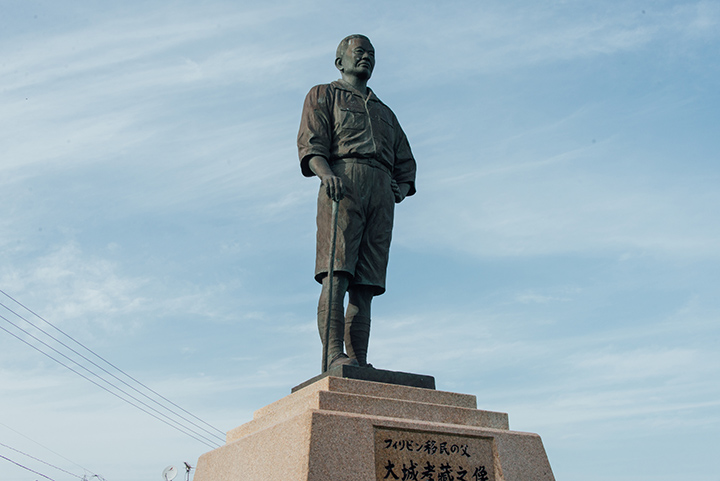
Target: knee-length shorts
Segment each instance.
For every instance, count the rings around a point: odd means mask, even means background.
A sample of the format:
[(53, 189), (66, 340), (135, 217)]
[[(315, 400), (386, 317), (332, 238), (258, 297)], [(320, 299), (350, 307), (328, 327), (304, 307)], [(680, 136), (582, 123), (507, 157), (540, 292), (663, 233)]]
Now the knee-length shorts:
[[(345, 194), (338, 207), (338, 224), (333, 271), (347, 274), (351, 280), (351, 285), (362, 285), (374, 287), (375, 296), (384, 293), (395, 206), (390, 173), (383, 168), (359, 161), (351, 160), (334, 161), (331, 167), (335, 174), (341, 178), (345, 189)], [(315, 278), (320, 284), (328, 272), (332, 229), (332, 200), (328, 197), (325, 188), (321, 186), (318, 196), (316, 258)]]

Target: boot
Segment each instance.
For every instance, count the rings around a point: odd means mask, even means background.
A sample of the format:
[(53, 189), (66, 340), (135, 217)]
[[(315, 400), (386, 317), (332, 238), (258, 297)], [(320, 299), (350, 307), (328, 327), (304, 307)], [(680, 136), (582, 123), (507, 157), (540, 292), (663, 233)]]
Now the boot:
[[(339, 309), (335, 308), (331, 310), (329, 331), (328, 334), (328, 344), (326, 353), (328, 369), (340, 365), (357, 365), (357, 362), (345, 355), (343, 351), (344, 315), (341, 305)], [(318, 309), (318, 327), (321, 340), (324, 344), (325, 338), (326, 323), (328, 320), (327, 309)]]
[(349, 357), (356, 360), (360, 367), (371, 367), (367, 362), (367, 354), (370, 332), (370, 328), (371, 318), (364, 316), (356, 315), (345, 319), (345, 344)]

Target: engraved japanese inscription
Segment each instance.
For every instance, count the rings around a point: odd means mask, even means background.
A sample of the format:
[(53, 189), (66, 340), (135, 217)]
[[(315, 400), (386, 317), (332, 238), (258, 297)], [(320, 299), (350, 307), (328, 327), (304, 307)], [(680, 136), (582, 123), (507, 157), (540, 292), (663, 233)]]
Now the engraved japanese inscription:
[(493, 441), (491, 437), (475, 437), (441, 433), (403, 430), (375, 427), (375, 468), (377, 480), (420, 481), (495, 481), (496, 477), (494, 468)]

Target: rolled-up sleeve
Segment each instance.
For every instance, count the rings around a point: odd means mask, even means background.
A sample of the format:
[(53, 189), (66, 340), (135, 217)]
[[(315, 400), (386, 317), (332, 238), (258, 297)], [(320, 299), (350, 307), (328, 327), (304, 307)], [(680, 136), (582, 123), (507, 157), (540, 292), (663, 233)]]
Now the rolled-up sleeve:
[(332, 102), (328, 97), (328, 85), (319, 85), (312, 88), (305, 98), (297, 142), (299, 156), (302, 174), (307, 177), (311, 177), (315, 175), (310, 168), (308, 162), (314, 156), (321, 156), (328, 160), (330, 159), (330, 147), (332, 136)]

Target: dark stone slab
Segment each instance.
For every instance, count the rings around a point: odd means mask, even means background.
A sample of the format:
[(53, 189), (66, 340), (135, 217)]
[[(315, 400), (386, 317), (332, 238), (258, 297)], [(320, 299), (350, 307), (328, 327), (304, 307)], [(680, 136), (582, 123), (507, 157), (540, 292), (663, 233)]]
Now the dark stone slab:
[(383, 370), (373, 368), (343, 365), (335, 367), (292, 388), (291, 392), (293, 393), (326, 377), (330, 376), (383, 383), (407, 386), (435, 390), (435, 380), (433, 376), (393, 371)]

